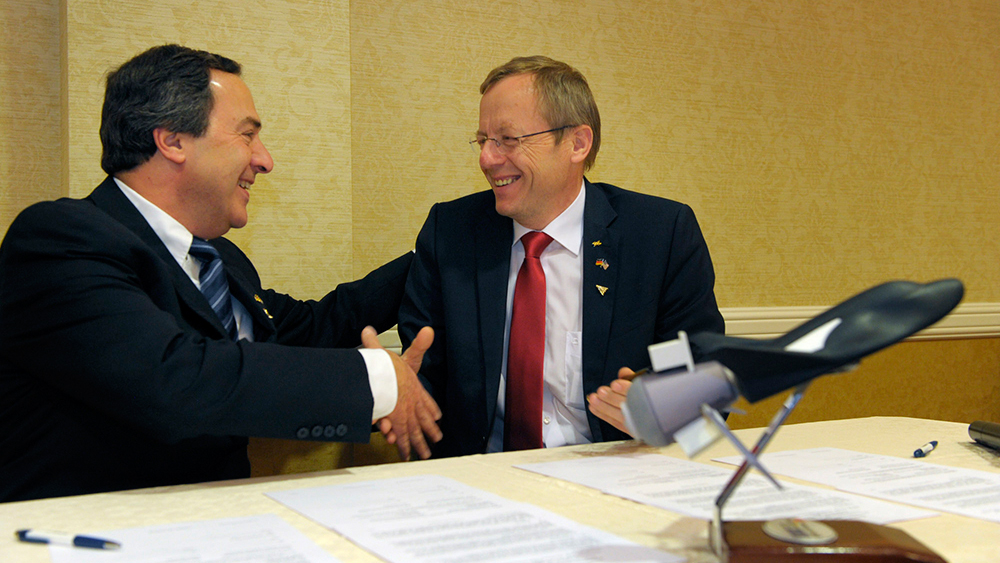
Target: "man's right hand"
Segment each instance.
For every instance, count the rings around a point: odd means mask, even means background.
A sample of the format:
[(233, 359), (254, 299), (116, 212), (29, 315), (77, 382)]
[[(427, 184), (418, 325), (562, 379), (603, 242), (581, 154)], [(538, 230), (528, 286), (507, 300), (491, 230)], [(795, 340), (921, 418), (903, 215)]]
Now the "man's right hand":
[[(389, 352), (397, 376), (397, 400), (395, 409), (388, 415), (377, 422), (379, 430), (385, 435), (388, 442), (397, 446), (401, 459), (408, 460), (413, 449), (422, 460), (430, 457), (431, 451), (427, 441), (436, 442), (441, 439), (442, 433), (436, 422), (442, 414), (437, 404), (424, 388), (416, 375), (422, 361), (423, 355), (433, 342), (433, 329), (425, 326), (417, 335), (411, 345), (402, 356)], [(382, 348), (377, 338), (377, 334), (373, 328), (367, 326), (362, 333), (362, 343), (365, 348)]]

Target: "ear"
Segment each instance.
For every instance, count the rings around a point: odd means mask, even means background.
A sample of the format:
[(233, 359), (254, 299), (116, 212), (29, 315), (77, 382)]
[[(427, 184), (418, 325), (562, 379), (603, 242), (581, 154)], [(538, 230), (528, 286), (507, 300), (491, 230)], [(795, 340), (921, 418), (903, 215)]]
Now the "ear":
[(581, 163), (585, 161), (593, 145), (593, 131), (589, 125), (580, 125), (575, 128), (571, 134), (572, 146), (572, 152), (571, 161), (575, 163)]
[(177, 164), (181, 164), (185, 162), (186, 158), (182, 141), (182, 134), (169, 131), (164, 128), (158, 128), (153, 131), (153, 136), (158, 152), (169, 161)]

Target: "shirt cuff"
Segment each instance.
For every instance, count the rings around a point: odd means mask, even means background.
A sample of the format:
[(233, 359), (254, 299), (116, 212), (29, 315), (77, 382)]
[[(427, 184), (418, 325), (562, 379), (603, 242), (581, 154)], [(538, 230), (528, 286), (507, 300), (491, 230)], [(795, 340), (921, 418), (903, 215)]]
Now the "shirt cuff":
[(386, 416), (392, 412), (396, 405), (398, 394), (396, 374), (391, 357), (387, 351), (379, 349), (358, 349), (366, 364), (373, 401), (373, 408), (372, 419), (373, 423), (377, 420)]

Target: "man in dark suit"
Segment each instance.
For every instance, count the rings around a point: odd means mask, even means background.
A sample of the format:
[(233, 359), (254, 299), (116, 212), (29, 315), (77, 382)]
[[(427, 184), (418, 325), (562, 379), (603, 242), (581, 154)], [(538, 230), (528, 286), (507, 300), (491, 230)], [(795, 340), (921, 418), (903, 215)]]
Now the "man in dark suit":
[[(628, 390), (630, 369), (648, 365), (647, 345), (676, 338), (677, 332), (725, 331), (714, 295), (714, 274), (709, 253), (692, 210), (687, 205), (585, 180), (584, 173), (594, 163), (600, 143), (600, 118), (586, 79), (572, 67), (545, 57), (516, 58), (492, 71), (481, 86), (480, 123), (473, 145), (480, 153), (480, 166), (492, 189), (433, 207), (419, 235), (399, 319), (400, 336), (405, 347), (424, 326), (434, 327), (435, 341), (425, 355), (419, 376), (443, 410), (443, 439), (432, 447), (437, 457), (628, 438), (619, 407)], [(518, 294), (544, 295), (544, 304), (520, 305)], [(532, 250), (537, 240), (543, 240), (541, 251)]]
[(108, 76), (101, 128), (102, 166), (110, 176), (85, 199), (39, 203), (23, 211), (11, 226), (0, 249), (0, 502), (250, 476), (246, 436), (335, 441), (367, 442), (375, 422), (407, 457), (411, 444), (422, 458), (431, 454), (424, 439), (438, 440), (437, 408), (413, 372), (432, 336), (426, 333), (403, 357), (378, 349), (375, 331), (393, 326), (411, 257), (403, 256), (358, 281), (341, 285), (319, 301), (301, 301), (265, 288), (247, 257), (221, 235), (246, 224), (249, 193), (257, 174), (270, 172), (274, 164), (260, 137), (261, 122), (236, 62), (207, 52), (167, 44), (138, 55)]

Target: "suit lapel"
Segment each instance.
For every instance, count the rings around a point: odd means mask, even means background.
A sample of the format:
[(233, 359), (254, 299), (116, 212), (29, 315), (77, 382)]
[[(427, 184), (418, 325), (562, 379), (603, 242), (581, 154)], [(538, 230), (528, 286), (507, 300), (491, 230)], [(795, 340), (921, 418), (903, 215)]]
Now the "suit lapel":
[(228, 279), (231, 293), (247, 310), (252, 317), (254, 330), (254, 341), (263, 342), (271, 340), (276, 333), (276, 329), (273, 318), (266, 308), (263, 300), (259, 294), (257, 289), (242, 276), (232, 268), (227, 267)]
[[(617, 214), (611, 206), (603, 192), (586, 181), (583, 239), (583, 285), (582, 289), (583, 325), (583, 346), (582, 359), (584, 396), (595, 391), (601, 385), (606, 384), (611, 376), (605, 372), (607, 349), (615, 303), (618, 298), (618, 274), (623, 266), (619, 263), (620, 249), (620, 235), (614, 224)], [(601, 440), (600, 432), (596, 419), (588, 415), (595, 440)]]
[(100, 209), (129, 229), (165, 263), (165, 269), (170, 275), (170, 280), (176, 291), (179, 299), (199, 316), (216, 329), (220, 336), (226, 336), (225, 329), (205, 298), (176, 261), (142, 215), (122, 192), (110, 175), (88, 197)]
[(479, 329), (482, 336), (483, 364), (482, 368), (486, 403), (487, 425), (491, 424), (495, 412), (499, 385), (499, 377), (502, 367), (503, 344), (506, 315), (507, 286), (509, 277), (511, 246), (513, 231), (512, 221), (491, 210), (486, 219), (477, 224), (474, 244), (476, 265), (479, 320)]

